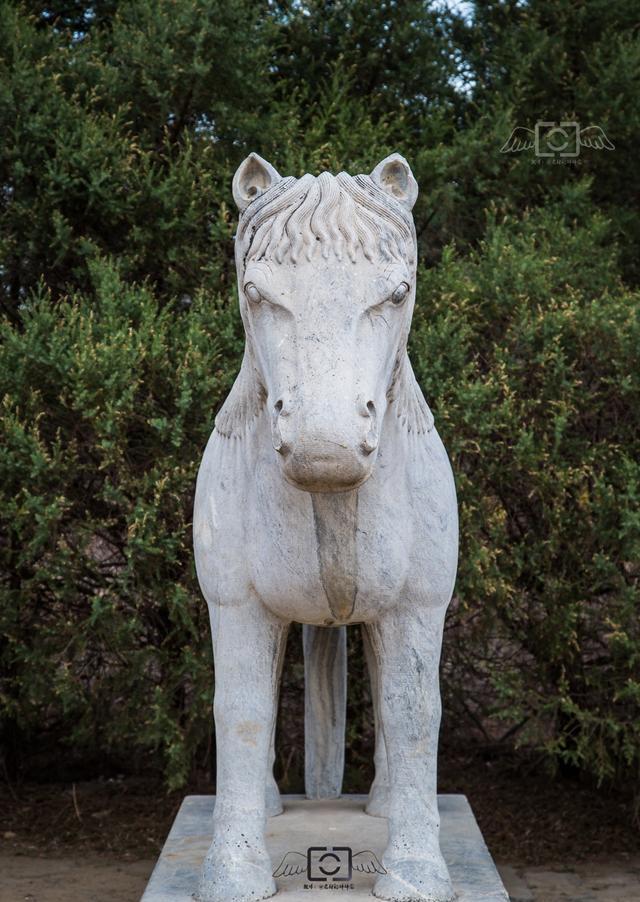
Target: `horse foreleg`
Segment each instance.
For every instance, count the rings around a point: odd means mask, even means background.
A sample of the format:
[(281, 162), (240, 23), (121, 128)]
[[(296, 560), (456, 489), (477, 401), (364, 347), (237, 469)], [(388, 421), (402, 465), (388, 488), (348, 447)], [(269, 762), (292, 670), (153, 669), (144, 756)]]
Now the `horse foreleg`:
[(454, 894), (448, 871), (439, 847), (439, 817), (437, 803), (437, 747), (441, 708), (438, 674), (445, 606), (434, 608), (423, 607), (412, 610), (395, 610), (378, 622), (367, 627), (378, 666), (380, 714), (388, 756), (389, 772), (389, 841), (382, 860), (387, 872), (374, 885), (374, 896), (394, 902), (412, 902), (417, 899), (432, 902), (451, 902)]
[(203, 866), (198, 897), (202, 902), (242, 902), (267, 898), (276, 892), (271, 863), (265, 844), (265, 790), (276, 705), (280, 656), (288, 626), (268, 612), (256, 598), (237, 606), (215, 606), (211, 613), (215, 674), (214, 712), (217, 749), (216, 801), (213, 819), (213, 840)]
[(375, 742), (374, 758), (375, 774), (374, 780), (371, 786), (366, 807), (366, 813), (373, 816), (382, 817), (388, 817), (388, 770), (387, 755), (380, 715), (378, 665), (367, 630), (363, 625), (362, 634), (365, 658), (370, 679), (372, 700), (374, 716)]

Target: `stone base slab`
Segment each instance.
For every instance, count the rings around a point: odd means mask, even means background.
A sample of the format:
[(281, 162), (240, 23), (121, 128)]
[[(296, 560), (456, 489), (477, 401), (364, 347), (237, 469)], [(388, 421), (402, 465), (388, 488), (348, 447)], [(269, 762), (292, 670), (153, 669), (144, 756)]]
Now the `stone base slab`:
[[(305, 902), (337, 896), (350, 902), (372, 898), (371, 891), (377, 874), (353, 870), (350, 880), (338, 881), (329, 877), (323, 880), (321, 866), (327, 871), (337, 867), (338, 858), (345, 869), (350, 856), (354, 866), (366, 863), (371, 870), (381, 859), (387, 840), (387, 821), (364, 814), (365, 796), (352, 795), (329, 801), (311, 801), (302, 796), (283, 796), (284, 813), (267, 821), (267, 846), (276, 871), (285, 857), (294, 868), (280, 867), (288, 871), (300, 868), (300, 873), (276, 878), (278, 892), (275, 899), (282, 897), (283, 902)], [(215, 801), (215, 796), (188, 796), (184, 799), (141, 901), (144, 902), (192, 902), (197, 888), (200, 869), (211, 840), (211, 818)], [(438, 797), (441, 820), (441, 848), (448, 865), (459, 902), (508, 902), (509, 898), (491, 857), (466, 797), (462, 795), (442, 795)], [(323, 847), (337, 851), (321, 862)], [(309, 848), (320, 849), (311, 853), (311, 874), (307, 869)]]

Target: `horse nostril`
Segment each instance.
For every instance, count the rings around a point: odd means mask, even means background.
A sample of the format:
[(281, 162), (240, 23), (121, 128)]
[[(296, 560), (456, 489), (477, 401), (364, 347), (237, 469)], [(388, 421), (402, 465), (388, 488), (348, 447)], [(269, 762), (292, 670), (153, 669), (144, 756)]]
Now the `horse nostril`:
[(273, 405), (272, 430), (272, 441), (274, 449), (283, 456), (287, 456), (290, 450), (289, 446), (284, 440), (281, 431), (281, 418), (286, 415), (283, 411), (283, 402), (281, 398)]
[(360, 448), (365, 455), (369, 455), (377, 448), (378, 442), (378, 432), (376, 416), (376, 409), (373, 401), (368, 401), (366, 405), (367, 415), (370, 421), (370, 426), (367, 434), (361, 443)]
[(362, 452), (367, 456), (371, 454), (377, 447), (378, 442), (376, 437), (370, 433), (361, 443), (360, 447)]

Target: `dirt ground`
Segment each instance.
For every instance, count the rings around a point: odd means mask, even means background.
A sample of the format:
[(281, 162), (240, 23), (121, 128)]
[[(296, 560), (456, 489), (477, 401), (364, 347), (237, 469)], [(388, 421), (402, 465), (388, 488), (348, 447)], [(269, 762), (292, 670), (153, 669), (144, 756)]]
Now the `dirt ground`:
[[(444, 754), (440, 770), (440, 791), (466, 793), (514, 902), (640, 902), (640, 835), (631, 799), (610, 790), (598, 792), (571, 779), (552, 779), (521, 760)], [(111, 778), (72, 784), (40, 784), (0, 785), (0, 902), (133, 902), (139, 898), (183, 797), (187, 792), (211, 792), (211, 786), (201, 781), (178, 793), (167, 793), (154, 779)]]
[(12, 855), (0, 854), (0, 902), (138, 902), (154, 865), (154, 860), (123, 861), (108, 855), (42, 857), (34, 853), (33, 855)]

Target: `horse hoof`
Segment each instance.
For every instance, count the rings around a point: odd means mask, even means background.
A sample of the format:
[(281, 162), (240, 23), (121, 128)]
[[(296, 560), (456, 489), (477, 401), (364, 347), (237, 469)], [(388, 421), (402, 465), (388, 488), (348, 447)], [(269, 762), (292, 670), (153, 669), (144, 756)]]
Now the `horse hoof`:
[(257, 902), (275, 895), (277, 888), (271, 872), (271, 864), (267, 855), (265, 862), (223, 855), (216, 851), (207, 855), (203, 864), (198, 891), (195, 897), (196, 902)]
[(456, 897), (444, 859), (439, 862), (424, 860), (401, 860), (391, 864), (384, 862), (388, 873), (378, 878), (373, 889), (374, 896), (392, 902), (452, 902)]

